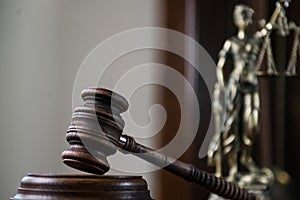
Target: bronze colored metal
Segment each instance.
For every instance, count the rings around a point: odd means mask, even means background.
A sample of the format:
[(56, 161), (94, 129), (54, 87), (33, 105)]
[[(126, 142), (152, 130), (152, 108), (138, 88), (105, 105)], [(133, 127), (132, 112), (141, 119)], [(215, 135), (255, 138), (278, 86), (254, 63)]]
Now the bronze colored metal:
[(122, 200), (126, 199), (139, 200), (143, 199), (147, 200), (151, 200), (150, 193), (147, 187), (146, 181), (140, 176), (109, 176), (87, 175), (67, 175), (45, 174), (29, 174), (23, 178), (16, 194), (11, 200), (39, 200), (43, 199), (62, 200), (66, 199), (79, 200)]
[[(84, 102), (84, 106), (75, 109), (72, 119), (72, 123), (67, 132), (67, 139), (71, 146), (69, 150), (63, 152), (62, 156), (64, 163), (74, 168), (84, 171), (94, 173), (103, 174), (109, 169), (109, 165), (107, 161), (106, 157), (116, 152), (117, 146), (124, 153), (130, 153), (158, 166), (188, 181), (195, 183), (212, 192), (227, 199), (246, 200), (252, 200), (259, 199), (254, 195), (249, 193), (232, 183), (227, 182), (223, 179), (202, 171), (194, 166), (176, 160), (137, 143), (133, 138), (122, 134), (122, 129), (124, 125), (123, 121), (120, 116), (120, 112), (126, 111), (128, 104), (124, 98), (117, 94), (108, 90), (99, 88), (94, 88), (83, 90), (82, 95)], [(81, 141), (83, 137), (88, 139), (94, 143), (94, 147), (99, 154), (97, 161), (94, 161), (93, 155), (88, 152)], [(92, 109), (95, 109), (93, 113)]]
[(258, 75), (265, 75), (265, 74), (261, 69), (263, 60), (266, 53), (267, 63), (266, 61), (267, 66), (266, 75), (274, 75), (278, 75), (278, 72), (273, 55), (271, 41), (270, 36), (272, 32), (276, 30), (277, 34), (281, 36), (287, 38), (294, 33), (293, 44), (291, 51), (289, 60), (287, 64), (285, 75), (288, 76), (297, 76), (296, 68), (297, 62), (297, 57), (300, 57), (300, 46), (299, 42), (300, 32), (300, 26), (295, 23), (294, 21), (289, 21), (286, 15), (285, 9), (292, 2), (288, 0), (280, 0), (276, 2), (276, 8), (271, 18), (270, 19), (269, 23), (265, 23), (265, 20), (260, 21), (263, 28), (260, 32), (263, 39), (263, 43), (260, 49), (260, 52), (257, 61)]
[[(217, 132), (208, 153), (209, 159), (209, 164), (216, 164), (216, 175), (223, 176), (221, 159), (227, 161), (229, 168), (229, 174), (226, 180), (234, 181), (239, 170), (238, 167), (239, 163), (243, 165), (250, 172), (261, 174), (260, 170), (255, 163), (252, 157), (253, 142), (259, 132), (260, 112), (260, 104), (258, 90), (258, 80), (256, 74), (256, 65), (257, 55), (259, 51), (260, 39), (256, 34), (252, 36), (246, 33), (246, 28), (252, 23), (252, 19), (254, 12), (251, 8), (243, 4), (235, 6), (234, 12), (234, 21), (238, 29), (237, 35), (230, 38), (226, 41), (223, 48), (220, 52), (220, 57), (217, 66), (217, 81), (215, 91), (216, 95), (222, 92), (226, 93), (225, 108), (220, 107), (218, 95), (214, 99), (214, 107), (217, 125)], [(224, 81), (223, 67), (228, 56), (232, 56), (233, 60), (233, 68), (225, 85)], [(224, 122), (220, 115), (222, 109), (224, 109), (225, 115)]]
[[(225, 41), (223, 48), (220, 52), (216, 71), (217, 82), (215, 86), (213, 102), (213, 109), (215, 117), (216, 131), (208, 151), (208, 164), (215, 167), (215, 174), (219, 177), (226, 177), (226, 180), (233, 182), (246, 189), (256, 194), (263, 200), (269, 199), (268, 190), (274, 181), (274, 174), (269, 168), (259, 168), (253, 160), (252, 155), (253, 143), (260, 131), (260, 102), (258, 90), (258, 79), (257, 75), (278, 75), (279, 73), (273, 55), (270, 35), (275, 31), (282, 37), (288, 37), (290, 33), (294, 33), (294, 39), (292, 49), (285, 74), (288, 76), (292, 76), (296, 75), (296, 67), (298, 56), (300, 56), (300, 27), (293, 22), (289, 22), (286, 15), (285, 8), (289, 6), (290, 1), (286, 0), (277, 0), (276, 7), (268, 23), (264, 19), (261, 23), (262, 29), (252, 34), (247, 33), (246, 29), (252, 22), (254, 12), (253, 9), (243, 4), (235, 5), (233, 16), (234, 22), (238, 30), (237, 35), (231, 37)], [(229, 75), (228, 80), (224, 80), (223, 68), (229, 56), (232, 57), (233, 68)], [(267, 67), (266, 73), (261, 71), (261, 66), (265, 55)], [(223, 107), (220, 101), (220, 95), (225, 93), (225, 106)], [(225, 171), (224, 164), (228, 164), (228, 170)], [(211, 200), (220, 198), (212, 196)], [(245, 169), (241, 168), (242, 165)]]

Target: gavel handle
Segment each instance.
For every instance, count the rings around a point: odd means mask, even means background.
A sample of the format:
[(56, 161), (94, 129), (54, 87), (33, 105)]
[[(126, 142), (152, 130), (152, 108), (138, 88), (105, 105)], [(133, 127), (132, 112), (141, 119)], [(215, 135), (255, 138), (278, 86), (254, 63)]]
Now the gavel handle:
[(236, 185), (232, 183), (226, 181), (213, 175), (203, 171), (194, 166), (190, 164), (187, 164), (167, 156), (160, 153), (152, 149), (142, 145), (135, 142), (134, 138), (126, 135), (121, 135), (119, 143), (119, 148), (123, 150), (123, 153), (127, 153), (129, 152), (134, 155), (145, 160), (170, 172), (186, 180), (197, 184), (201, 186), (209, 191), (227, 199), (238, 200), (257, 200), (259, 199), (256, 195), (248, 193), (248, 192), (240, 188)]

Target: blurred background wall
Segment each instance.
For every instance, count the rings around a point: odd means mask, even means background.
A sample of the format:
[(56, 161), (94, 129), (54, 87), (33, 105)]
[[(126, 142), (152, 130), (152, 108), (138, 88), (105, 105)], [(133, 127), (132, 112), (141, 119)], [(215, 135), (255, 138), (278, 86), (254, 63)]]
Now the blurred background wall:
[[(14, 195), (22, 177), (28, 172), (41, 173), (75, 173), (77, 172), (63, 165), (60, 155), (68, 146), (64, 136), (71, 119), (72, 109), (72, 96), (73, 84), (76, 73), (87, 54), (98, 44), (109, 37), (122, 31), (133, 28), (149, 26), (159, 26), (163, 23), (161, 19), (163, 7), (162, 1), (158, 0), (145, 1), (135, 0), (30, 0), (0, 0), (0, 7), (0, 112), (0, 199), (7, 199)], [(153, 57), (153, 52), (141, 54), (133, 58), (144, 60)], [(130, 62), (131, 57), (126, 62)]]

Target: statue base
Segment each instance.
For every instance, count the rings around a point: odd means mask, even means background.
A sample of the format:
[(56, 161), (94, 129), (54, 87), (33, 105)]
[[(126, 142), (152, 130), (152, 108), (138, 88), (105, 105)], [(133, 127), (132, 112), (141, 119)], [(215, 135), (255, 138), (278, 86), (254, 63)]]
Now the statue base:
[[(248, 191), (250, 193), (252, 193), (258, 196), (260, 200), (271, 200), (269, 189), (264, 186), (266, 185), (251, 185), (251, 189), (243, 188), (244, 189)], [(210, 200), (227, 200), (222, 197), (220, 197), (214, 194), (210, 194), (209, 198), (207, 199)]]
[[(274, 181), (274, 177), (273, 173), (270, 169), (266, 168), (264, 168), (259, 171), (255, 172), (239, 172), (235, 177), (233, 182), (239, 186), (240, 187), (246, 190), (250, 193), (255, 194), (259, 197), (260, 200), (271, 200), (270, 193), (270, 187), (273, 183)], [(208, 199), (209, 200), (225, 200), (225, 199), (214, 194), (211, 194)]]

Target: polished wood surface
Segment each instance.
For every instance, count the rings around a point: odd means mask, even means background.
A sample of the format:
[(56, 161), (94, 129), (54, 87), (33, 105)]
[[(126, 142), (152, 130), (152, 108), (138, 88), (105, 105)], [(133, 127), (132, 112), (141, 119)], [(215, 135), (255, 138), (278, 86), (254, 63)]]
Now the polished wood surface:
[(70, 145), (70, 148), (62, 153), (63, 162), (67, 165), (78, 170), (96, 174), (104, 174), (110, 169), (106, 157), (117, 152), (117, 143), (122, 133), (124, 126), (124, 122), (119, 113), (126, 111), (128, 107), (128, 102), (121, 96), (111, 91), (101, 88), (89, 88), (82, 91), (82, 97), (84, 101), (83, 105), (75, 109), (72, 117), (71, 124), (68, 128), (66, 138)]
[(68, 175), (46, 174), (29, 174), (23, 178), (16, 194), (11, 200), (51, 200), (64, 200), (68, 199), (77, 200), (116, 200), (130, 199), (135, 200), (151, 200), (150, 193), (147, 187), (146, 181), (140, 176), (109, 176), (87, 175)]

